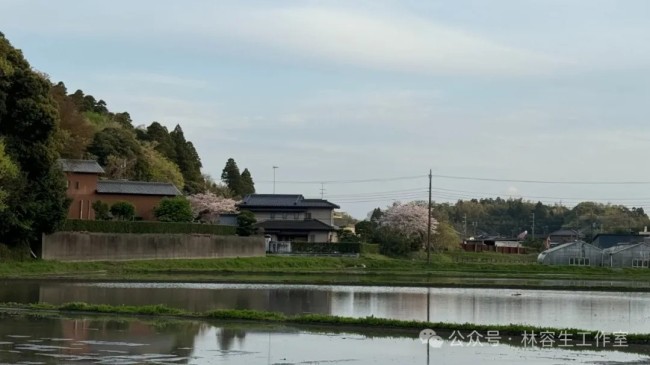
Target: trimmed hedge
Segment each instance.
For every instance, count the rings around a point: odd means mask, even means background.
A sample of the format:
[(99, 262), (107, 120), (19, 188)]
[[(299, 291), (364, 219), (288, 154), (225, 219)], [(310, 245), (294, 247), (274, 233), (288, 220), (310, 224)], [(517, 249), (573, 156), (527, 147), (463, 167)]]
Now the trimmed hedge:
[(378, 254), (380, 253), (379, 248), (379, 244), (362, 243), (360, 247), (361, 249), (361, 253), (368, 254)]
[(139, 221), (111, 221), (89, 220), (67, 220), (59, 231), (112, 233), (138, 233), (142, 234), (146, 233), (153, 234), (201, 234), (224, 235), (235, 235), (236, 227), (206, 224), (182, 223)]
[(325, 243), (311, 242), (292, 242), (291, 247), (292, 253), (309, 253), (332, 254), (340, 253), (341, 254), (355, 254), (360, 253), (360, 243), (348, 243), (344, 242), (338, 243), (323, 242)]

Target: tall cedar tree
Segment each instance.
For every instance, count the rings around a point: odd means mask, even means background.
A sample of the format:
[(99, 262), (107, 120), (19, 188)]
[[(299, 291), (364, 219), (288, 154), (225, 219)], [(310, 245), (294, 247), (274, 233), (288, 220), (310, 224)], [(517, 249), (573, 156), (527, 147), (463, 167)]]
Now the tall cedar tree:
[(23, 242), (37, 243), (43, 233), (50, 233), (56, 230), (66, 218), (70, 201), (66, 196), (66, 186), (63, 174), (56, 162), (58, 156), (55, 150), (53, 139), (58, 123), (57, 108), (49, 93), (51, 84), (45, 77), (33, 71), (20, 51), (11, 46), (10, 42), (0, 32), (0, 137), (4, 138), (7, 153), (18, 166), (21, 172), (19, 180), (7, 200), (8, 209), (0, 213), (0, 241), (14, 245)]
[(239, 169), (236, 162), (233, 158), (229, 158), (222, 172), (221, 178), (224, 184), (232, 191), (235, 196), (241, 196), (241, 185), (242, 177)]
[(248, 169), (246, 168), (245, 168), (241, 175), (240, 184), (240, 196), (244, 196), (248, 194), (253, 194), (255, 193), (255, 189), (253, 180), (251, 175)]
[(93, 127), (80, 112), (72, 98), (66, 94), (67, 91), (65, 86), (61, 81), (50, 89), (50, 94), (56, 102), (60, 121), (55, 136), (55, 141), (58, 153), (64, 158), (81, 159), (85, 156), (87, 146), (92, 142), (95, 131)]
[(176, 161), (176, 151), (174, 143), (166, 127), (157, 122), (153, 122), (150, 126), (147, 127), (147, 131), (146, 136), (149, 141), (155, 142), (156, 146), (155, 149), (168, 159), (172, 161)]
[(203, 192), (204, 181), (200, 170), (202, 166), (200, 159), (196, 150), (191, 142), (186, 141), (181, 127), (178, 124), (170, 134), (171, 139), (173, 142), (176, 153), (176, 157), (174, 161), (179, 167), (183, 175), (185, 182), (184, 191), (189, 194), (193, 194)]

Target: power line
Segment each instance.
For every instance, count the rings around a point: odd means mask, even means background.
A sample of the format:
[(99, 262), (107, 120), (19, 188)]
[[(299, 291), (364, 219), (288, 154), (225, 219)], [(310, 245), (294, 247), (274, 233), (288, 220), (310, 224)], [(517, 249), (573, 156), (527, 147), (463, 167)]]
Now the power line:
[[(429, 177), (426, 175), (417, 175), (415, 176), (409, 176), (386, 178), (373, 178), (369, 179), (347, 180), (322, 180), (300, 181), (284, 180), (286, 181), (276, 181), (277, 183), (290, 184), (344, 184), (363, 183), (376, 182), (399, 181), (406, 180), (423, 179)], [(273, 181), (257, 181), (263, 183), (270, 183)]]
[(327, 198), (341, 198), (350, 197), (373, 196), (380, 196), (400, 194), (418, 192), (423, 192), (428, 191), (424, 188), (413, 188), (415, 189), (394, 190), (363, 193), (359, 193), (353, 194), (355, 193), (345, 194), (335, 194), (327, 195)]
[(502, 182), (532, 183), (539, 184), (556, 184), (579, 185), (646, 185), (650, 184), (650, 181), (559, 181), (537, 180), (508, 179), (490, 178), (444, 175), (432, 175), (435, 177), (444, 179), (465, 180), (481, 181)]

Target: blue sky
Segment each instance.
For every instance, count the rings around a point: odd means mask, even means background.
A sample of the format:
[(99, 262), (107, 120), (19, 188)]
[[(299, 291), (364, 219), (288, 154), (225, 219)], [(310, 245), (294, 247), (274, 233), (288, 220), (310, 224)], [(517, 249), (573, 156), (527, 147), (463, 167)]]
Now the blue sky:
[[(2, 0), (0, 4), (0, 29), (37, 69), (48, 73), (54, 81), (63, 80), (71, 91), (79, 88), (106, 101), (112, 111), (130, 111), (136, 125), (158, 121), (171, 128), (179, 122), (202, 156), (204, 171), (218, 178), (228, 157), (251, 170), (259, 192), (272, 192), (273, 165), (278, 166), (276, 192), (320, 196), (321, 181), (369, 180), (426, 175), (431, 168), (434, 174), (517, 180), (573, 181), (650, 181), (645, 164), (650, 151), (650, 22), (650, 2), (629, 0), (355, 1), (92, 1)], [(434, 200), (447, 201), (470, 197), (520, 197), (572, 205), (583, 199), (650, 207), (650, 184), (626, 185), (572, 185), (434, 178)], [(426, 199), (427, 179), (422, 178), (358, 183), (325, 183), (325, 196), (360, 218), (375, 206), (386, 206), (394, 200)], [(299, 185), (287, 181), (315, 181)]]

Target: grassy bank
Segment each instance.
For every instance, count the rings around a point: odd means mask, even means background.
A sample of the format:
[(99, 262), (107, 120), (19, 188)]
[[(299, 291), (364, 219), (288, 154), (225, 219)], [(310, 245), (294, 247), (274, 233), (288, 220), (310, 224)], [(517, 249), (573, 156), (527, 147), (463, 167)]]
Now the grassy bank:
[[(630, 282), (629, 288), (636, 290), (650, 290), (646, 288), (635, 288), (634, 281), (650, 281), (650, 269), (616, 269), (593, 267), (555, 266), (544, 266), (536, 263), (533, 255), (509, 255), (485, 253), (454, 253), (450, 254), (433, 254), (431, 264), (421, 260), (395, 259), (379, 255), (363, 255), (359, 258), (337, 257), (289, 257), (277, 256), (246, 258), (104, 262), (62, 262), (35, 260), (8, 260), (0, 263), (0, 278), (7, 279), (128, 280), (230, 282), (343, 284), (376, 285), (435, 286), (524, 287), (536, 287), (564, 289), (567, 285), (559, 284), (555, 288), (551, 280), (618, 281)], [(489, 282), (492, 278), (496, 281), (517, 279), (526, 283)], [(609, 290), (620, 290), (622, 284)], [(578, 283), (572, 287), (589, 286)]]
[[(578, 338), (583, 333), (596, 334), (597, 331), (591, 331), (572, 328), (552, 328), (512, 324), (506, 325), (485, 325), (466, 323), (462, 324), (437, 322), (409, 321), (378, 318), (373, 317), (357, 318), (344, 317), (316, 314), (308, 314), (289, 316), (280, 313), (249, 310), (218, 310), (203, 312), (191, 312), (161, 305), (147, 306), (123, 306), (97, 305), (78, 302), (54, 305), (44, 303), (32, 304), (0, 303), (0, 310), (7, 312), (18, 310), (37, 312), (83, 313), (95, 313), (128, 316), (148, 316), (178, 318), (224, 320), (241, 321), (251, 321), (263, 323), (292, 324), (378, 329), (393, 329), (412, 330), (416, 333), (423, 329), (428, 328), (441, 332), (462, 331), (476, 331), (484, 333), (488, 331), (498, 331), (500, 335), (520, 336), (525, 333), (532, 333), (549, 332), (570, 334)], [(650, 333), (646, 334), (630, 334), (626, 336), (628, 344), (650, 344)]]

